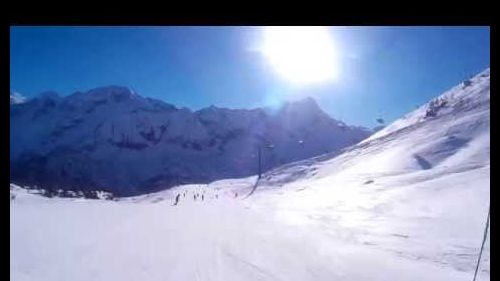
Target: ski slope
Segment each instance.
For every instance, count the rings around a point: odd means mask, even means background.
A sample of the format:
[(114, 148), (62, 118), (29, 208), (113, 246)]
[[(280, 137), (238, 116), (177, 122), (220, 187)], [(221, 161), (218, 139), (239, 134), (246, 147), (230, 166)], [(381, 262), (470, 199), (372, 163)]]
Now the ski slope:
[[(447, 102), (427, 104), (378, 132), (370, 138), (335, 155), (326, 155), (282, 166), (265, 174), (250, 197), (257, 178), (253, 177), (217, 181), (207, 185), (185, 185), (156, 193), (112, 201), (78, 199), (44, 198), (12, 185), (10, 236), (11, 242), (11, 280), (304, 280), (340, 280), (349, 281), (372, 280), (471, 280), (474, 273), (490, 199), (490, 141), (489, 68), (472, 79), (469, 86), (458, 85), (439, 97)], [(488, 235), (477, 280), (490, 280), (490, 255)], [(203, 194), (205, 200), (193, 199), (194, 194)], [(180, 194), (180, 202), (173, 207), (176, 194)]]

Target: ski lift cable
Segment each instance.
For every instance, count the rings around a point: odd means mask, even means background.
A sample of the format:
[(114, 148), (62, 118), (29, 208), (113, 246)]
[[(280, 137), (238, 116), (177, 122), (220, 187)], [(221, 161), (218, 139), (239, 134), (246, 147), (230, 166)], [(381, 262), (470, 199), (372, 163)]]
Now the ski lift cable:
[(489, 206), (487, 219), (486, 222), (484, 234), (482, 243), (478, 259), (474, 275), (473, 281), (477, 280), (476, 279), (479, 266), (483, 250), (487, 235), (487, 231), (489, 226), (490, 214), (490, 206)]

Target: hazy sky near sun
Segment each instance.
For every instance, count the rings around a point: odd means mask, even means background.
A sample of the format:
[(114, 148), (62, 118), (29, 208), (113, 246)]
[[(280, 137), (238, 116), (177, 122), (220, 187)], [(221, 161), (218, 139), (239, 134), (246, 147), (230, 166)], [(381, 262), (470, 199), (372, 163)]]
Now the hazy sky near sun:
[(84, 91), (97, 87), (109, 85), (125, 85), (144, 96), (156, 98), (175, 105), (188, 107), (194, 110), (211, 105), (234, 108), (250, 108), (274, 104), (285, 99), (294, 99), (306, 96), (315, 97), (321, 107), (334, 118), (342, 120), (349, 124), (373, 127), (377, 125), (375, 119), (382, 116), (387, 122), (396, 119), (466, 78), (490, 66), (490, 27), (334, 27), (328, 28), (336, 49), (338, 78), (334, 81), (296, 88), (277, 74), (269, 65), (268, 60), (255, 48), (261, 40), (262, 28), (258, 27), (10, 27), (10, 89), (31, 98), (44, 91), (53, 90), (64, 96), (77, 91)]

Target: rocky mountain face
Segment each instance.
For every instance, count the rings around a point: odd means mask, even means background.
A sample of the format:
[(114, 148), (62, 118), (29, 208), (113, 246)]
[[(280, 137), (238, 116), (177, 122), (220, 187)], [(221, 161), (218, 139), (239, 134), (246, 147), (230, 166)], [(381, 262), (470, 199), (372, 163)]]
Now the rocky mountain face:
[(248, 176), (258, 172), (258, 147), (262, 147), (262, 163), (264, 171), (276, 166), (329, 152), (334, 152), (359, 142), (369, 136), (372, 132), (364, 128), (349, 126), (330, 117), (320, 109), (316, 102), (310, 98), (285, 104), (278, 110), (273, 112), (263, 109), (227, 109), (213, 106), (196, 111), (185, 108), (179, 108), (161, 101), (143, 97), (124, 87), (108, 86), (61, 97), (53, 92), (48, 92), (22, 103), (11, 103), (10, 114), (10, 168), (11, 181), (16, 183), (68, 189), (104, 189), (123, 196), (138, 194), (166, 188), (182, 183), (200, 183), (225, 178)]

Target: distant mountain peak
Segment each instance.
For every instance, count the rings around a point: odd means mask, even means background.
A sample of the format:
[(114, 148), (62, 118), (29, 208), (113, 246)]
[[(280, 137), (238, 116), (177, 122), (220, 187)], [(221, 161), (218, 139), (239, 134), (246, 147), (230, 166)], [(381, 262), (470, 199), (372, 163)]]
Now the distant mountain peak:
[(91, 89), (88, 91), (87, 92), (88, 94), (99, 93), (117, 93), (130, 94), (134, 94), (134, 92), (129, 88), (125, 86), (115, 85), (106, 85), (108, 86), (104, 86)]
[(278, 110), (278, 114), (284, 116), (288, 116), (293, 118), (293, 116), (300, 116), (301, 119), (306, 122), (311, 122), (309, 121), (319, 119), (326, 118), (331, 118), (326, 112), (321, 109), (316, 100), (311, 97), (307, 97), (305, 98), (293, 101), (289, 101), (282, 105), (282, 107)]
[(109, 86), (98, 87), (85, 92), (85, 95), (90, 96), (95, 96), (116, 97), (114, 98), (119, 97), (123, 99), (130, 98), (138, 96), (138, 94), (137, 94), (129, 88), (124, 86), (113, 85), (109, 85)]
[(10, 104), (18, 104), (26, 102), (26, 97), (25, 97), (20, 94), (16, 92), (11, 92), (10, 95)]
[(304, 98), (292, 101), (285, 103), (285, 106), (288, 107), (299, 108), (317, 110), (321, 110), (316, 100), (313, 98), (309, 96)]
[(57, 92), (53, 91), (46, 91), (39, 94), (39, 98), (44, 99), (46, 99), (57, 100), (61, 98)]

